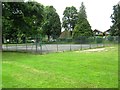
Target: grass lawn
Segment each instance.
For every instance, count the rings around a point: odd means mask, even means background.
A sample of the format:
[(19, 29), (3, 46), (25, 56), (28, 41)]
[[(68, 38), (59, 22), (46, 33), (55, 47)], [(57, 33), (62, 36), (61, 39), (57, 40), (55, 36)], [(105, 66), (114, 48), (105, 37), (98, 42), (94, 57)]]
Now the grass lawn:
[(27, 53), (7, 52), (3, 52), (2, 71), (2, 77), (3, 81), (2, 82), (3, 88), (117, 88), (118, 86), (118, 51), (117, 47), (111, 48), (107, 47), (104, 51), (98, 52), (78, 52), (74, 51), (72, 52), (54, 53), (43, 55), (38, 55)]

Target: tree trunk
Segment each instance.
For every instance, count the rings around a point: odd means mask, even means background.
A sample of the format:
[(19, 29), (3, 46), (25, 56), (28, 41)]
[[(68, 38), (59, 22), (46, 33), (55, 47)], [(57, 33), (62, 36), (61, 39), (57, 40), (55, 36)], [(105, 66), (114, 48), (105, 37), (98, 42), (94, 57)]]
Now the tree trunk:
[(72, 38), (72, 31), (70, 31), (70, 35)]
[(50, 40), (50, 35), (48, 35), (48, 43)]

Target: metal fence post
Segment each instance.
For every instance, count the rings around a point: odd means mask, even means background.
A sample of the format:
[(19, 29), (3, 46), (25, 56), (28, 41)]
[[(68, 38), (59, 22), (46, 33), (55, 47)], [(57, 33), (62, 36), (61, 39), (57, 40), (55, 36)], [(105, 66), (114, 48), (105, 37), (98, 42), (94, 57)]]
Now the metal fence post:
[(71, 46), (72, 40), (69, 41), (71, 41), (70, 44), (70, 52), (72, 50)]
[(42, 36), (40, 40), (41, 40), (41, 55), (42, 53)]
[(8, 50), (8, 44), (6, 42), (6, 50)]
[(98, 42), (97, 44), (97, 49), (98, 47)]
[(91, 41), (89, 45), (90, 47), (89, 48), (91, 49)]
[(40, 33), (39, 40), (40, 52), (42, 55), (42, 35)]
[(71, 50), (71, 42), (70, 44), (70, 52)]
[(26, 49), (26, 53), (27, 51), (27, 37), (25, 37)]
[(56, 49), (58, 53), (58, 40), (56, 38)]
[(58, 42), (57, 44), (57, 53), (58, 51)]
[(35, 36), (36, 42), (36, 54), (37, 52), (37, 35)]
[(16, 52), (17, 50), (17, 46), (18, 40), (17, 39), (19, 38), (16, 38)]
[(42, 55), (42, 45), (40, 45), (40, 51)]
[(81, 51), (82, 49), (82, 43), (80, 44), (81, 46)]
[(17, 50), (17, 41), (16, 43), (16, 52)]

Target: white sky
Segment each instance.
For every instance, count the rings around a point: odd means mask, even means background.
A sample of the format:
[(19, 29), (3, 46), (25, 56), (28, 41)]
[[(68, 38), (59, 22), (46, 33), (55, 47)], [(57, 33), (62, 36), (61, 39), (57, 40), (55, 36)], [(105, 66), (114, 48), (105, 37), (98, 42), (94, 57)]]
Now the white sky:
[(84, 6), (85, 4), (87, 14), (88, 20), (93, 30), (96, 29), (101, 30), (99, 31), (104, 31), (110, 28), (111, 24), (112, 25), (110, 16), (113, 12), (113, 6), (117, 4), (120, 1), (118, 0), (34, 0), (46, 6), (49, 5), (53, 5), (60, 17), (60, 18), (62, 22), (63, 12), (64, 11), (66, 7), (70, 6), (74, 6), (79, 10), (80, 5), (81, 7), (81, 2), (84, 2)]

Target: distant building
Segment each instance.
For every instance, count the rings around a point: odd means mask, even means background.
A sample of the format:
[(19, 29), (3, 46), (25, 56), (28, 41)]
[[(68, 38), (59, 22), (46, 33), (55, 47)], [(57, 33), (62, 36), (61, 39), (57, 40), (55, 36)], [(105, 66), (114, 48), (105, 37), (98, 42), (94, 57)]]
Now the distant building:
[(110, 35), (110, 29), (109, 29), (105, 31), (104, 32), (104, 36), (106, 36)]
[(93, 32), (95, 36), (103, 36), (103, 32), (96, 29), (93, 31)]
[(70, 31), (64, 30), (65, 31), (61, 32), (61, 34), (59, 38), (64, 39), (70, 38), (71, 36), (70, 35)]

